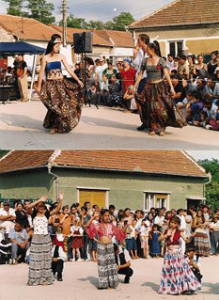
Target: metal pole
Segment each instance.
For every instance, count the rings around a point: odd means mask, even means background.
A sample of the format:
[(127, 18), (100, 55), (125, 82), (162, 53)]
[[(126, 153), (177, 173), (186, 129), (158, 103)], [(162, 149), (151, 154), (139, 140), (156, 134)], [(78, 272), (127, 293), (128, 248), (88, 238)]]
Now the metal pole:
[(34, 55), (33, 64), (32, 74), (31, 83), (29, 98), (29, 101), (31, 101), (32, 97), (33, 87), (35, 79), (36, 67), (36, 55)]
[(63, 47), (66, 47), (67, 45), (67, 0), (62, 0), (62, 11), (63, 17), (62, 22), (62, 26), (63, 42)]

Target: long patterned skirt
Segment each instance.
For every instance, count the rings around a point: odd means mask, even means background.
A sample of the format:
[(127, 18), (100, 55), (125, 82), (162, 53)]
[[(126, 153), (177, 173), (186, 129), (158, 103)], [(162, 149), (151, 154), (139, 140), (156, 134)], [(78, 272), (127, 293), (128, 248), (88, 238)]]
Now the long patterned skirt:
[(156, 84), (147, 82), (146, 83), (142, 92), (140, 95), (137, 95), (136, 100), (140, 108), (140, 116), (144, 123), (149, 129), (158, 133), (165, 130), (166, 127), (168, 126), (181, 128), (186, 125), (186, 122), (182, 116), (180, 112), (175, 106), (169, 94), (166, 86), (164, 81), (163, 81)]
[(210, 240), (208, 235), (205, 229), (199, 228), (195, 230), (194, 240), (194, 244), (195, 252), (197, 255), (208, 256), (210, 255)]
[(97, 254), (98, 266), (99, 282), (99, 286), (97, 286), (101, 289), (105, 289), (109, 287), (114, 288), (118, 287), (118, 277), (117, 266), (115, 260), (114, 248), (113, 243), (105, 244), (98, 243), (97, 246)]
[(162, 275), (160, 284), (160, 288), (158, 293), (163, 294), (169, 294), (178, 295), (186, 291), (195, 291), (201, 287), (199, 282), (190, 268), (187, 261), (181, 251), (181, 248), (174, 251), (175, 252), (168, 250), (164, 257), (164, 261), (162, 271)]
[(78, 125), (81, 115), (84, 98), (82, 93), (77, 84), (73, 83), (66, 79), (61, 80), (47, 80), (42, 89), (41, 96), (41, 100), (48, 110), (43, 124), (44, 128), (49, 129), (53, 128), (58, 130), (60, 132), (69, 132)]
[(51, 284), (54, 280), (51, 267), (52, 261), (52, 256), (51, 252), (52, 250), (52, 246), (51, 239), (49, 235), (39, 235), (35, 234), (33, 237), (30, 249), (30, 257), (29, 272), (28, 283), (26, 284), (33, 286), (47, 284)]

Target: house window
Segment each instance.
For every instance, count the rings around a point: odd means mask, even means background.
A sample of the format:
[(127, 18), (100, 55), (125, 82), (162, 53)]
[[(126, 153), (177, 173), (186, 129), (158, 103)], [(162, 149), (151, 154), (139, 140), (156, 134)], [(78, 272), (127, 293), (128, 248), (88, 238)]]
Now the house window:
[(103, 190), (91, 189), (80, 189), (78, 190), (79, 194), (79, 198), (78, 201), (81, 207), (82, 206), (84, 205), (84, 202), (89, 201), (93, 207), (93, 205), (97, 205), (100, 207), (98, 208), (103, 208), (107, 206), (108, 205), (107, 201), (108, 195), (108, 191)]
[(169, 196), (168, 194), (150, 193), (145, 193), (145, 205), (144, 209), (148, 211), (153, 207), (158, 208), (166, 207), (164, 208), (168, 209), (169, 205)]
[(183, 41), (173, 41), (169, 42), (169, 47), (170, 51), (169, 51), (172, 56), (175, 57), (178, 55), (181, 55), (182, 54), (183, 46)]

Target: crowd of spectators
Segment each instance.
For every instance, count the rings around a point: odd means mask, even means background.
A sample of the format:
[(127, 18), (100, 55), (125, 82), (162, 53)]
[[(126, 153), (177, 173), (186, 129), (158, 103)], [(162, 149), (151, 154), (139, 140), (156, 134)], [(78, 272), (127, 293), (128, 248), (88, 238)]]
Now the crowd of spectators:
[[(187, 210), (181, 209), (168, 211), (164, 208), (156, 209), (152, 207), (148, 213), (141, 210), (132, 211), (130, 208), (116, 210), (115, 205), (109, 205), (109, 212), (110, 216), (109, 221), (119, 228), (126, 228), (126, 237), (124, 246), (128, 251), (132, 259), (147, 258), (154, 258), (164, 256), (166, 247), (165, 241), (159, 241), (159, 235), (167, 230), (169, 221), (172, 216), (178, 216), (181, 221), (180, 229), (185, 235), (187, 242), (181, 241), (181, 247), (184, 254), (188, 249), (194, 249), (194, 253), (199, 257), (201, 256), (218, 255), (219, 251), (219, 208), (213, 213), (208, 206), (202, 205), (197, 208), (191, 207)], [(64, 251), (66, 260), (76, 262), (90, 260), (97, 261), (97, 250), (98, 236), (91, 240), (86, 233), (86, 226), (91, 217), (95, 215), (94, 223), (98, 224), (100, 220), (99, 212), (100, 208), (96, 205), (91, 206), (91, 202), (85, 202), (81, 208), (77, 202), (71, 206), (65, 205), (58, 213), (50, 215), (49, 222), (49, 230), (53, 243), (56, 244), (59, 239), (59, 235), (63, 236)], [(0, 245), (11, 244), (12, 259), (11, 261), (16, 264), (20, 262), (29, 261), (29, 249), (33, 233), (33, 226), (32, 213), (29, 209), (30, 201), (19, 202), (15, 204), (14, 208), (10, 208), (9, 201), (4, 201), (0, 210)], [(48, 211), (52, 211), (57, 207), (58, 203), (54, 203), (47, 206)], [(113, 243), (118, 243), (115, 239)]]
[[(173, 100), (175, 104), (189, 125), (191, 125), (213, 130), (219, 130), (219, 55), (217, 51), (211, 52), (211, 59), (205, 64), (203, 55), (179, 55), (175, 58), (170, 54), (164, 58), (168, 67), (171, 78), (176, 94)], [(118, 58), (115, 64), (108, 59), (102, 58), (93, 61), (90, 57), (86, 58), (86, 85), (87, 91), (86, 104), (91, 105), (93, 102), (96, 106), (99, 104), (110, 106), (122, 107), (127, 112), (132, 112), (136, 113), (138, 109), (135, 99), (136, 95), (133, 90), (139, 67), (134, 54), (133, 60), (129, 59)], [(77, 64), (77, 70), (83, 68), (82, 64)]]

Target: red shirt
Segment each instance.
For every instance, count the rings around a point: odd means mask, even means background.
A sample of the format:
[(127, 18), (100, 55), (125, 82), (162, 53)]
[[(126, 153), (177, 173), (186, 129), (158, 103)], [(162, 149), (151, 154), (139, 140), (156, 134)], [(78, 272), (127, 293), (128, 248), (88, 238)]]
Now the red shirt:
[(130, 67), (128, 70), (124, 70), (124, 68), (121, 72), (121, 76), (123, 85), (124, 93), (127, 91), (128, 87), (134, 85), (135, 81), (135, 77), (136, 71), (134, 68)]

